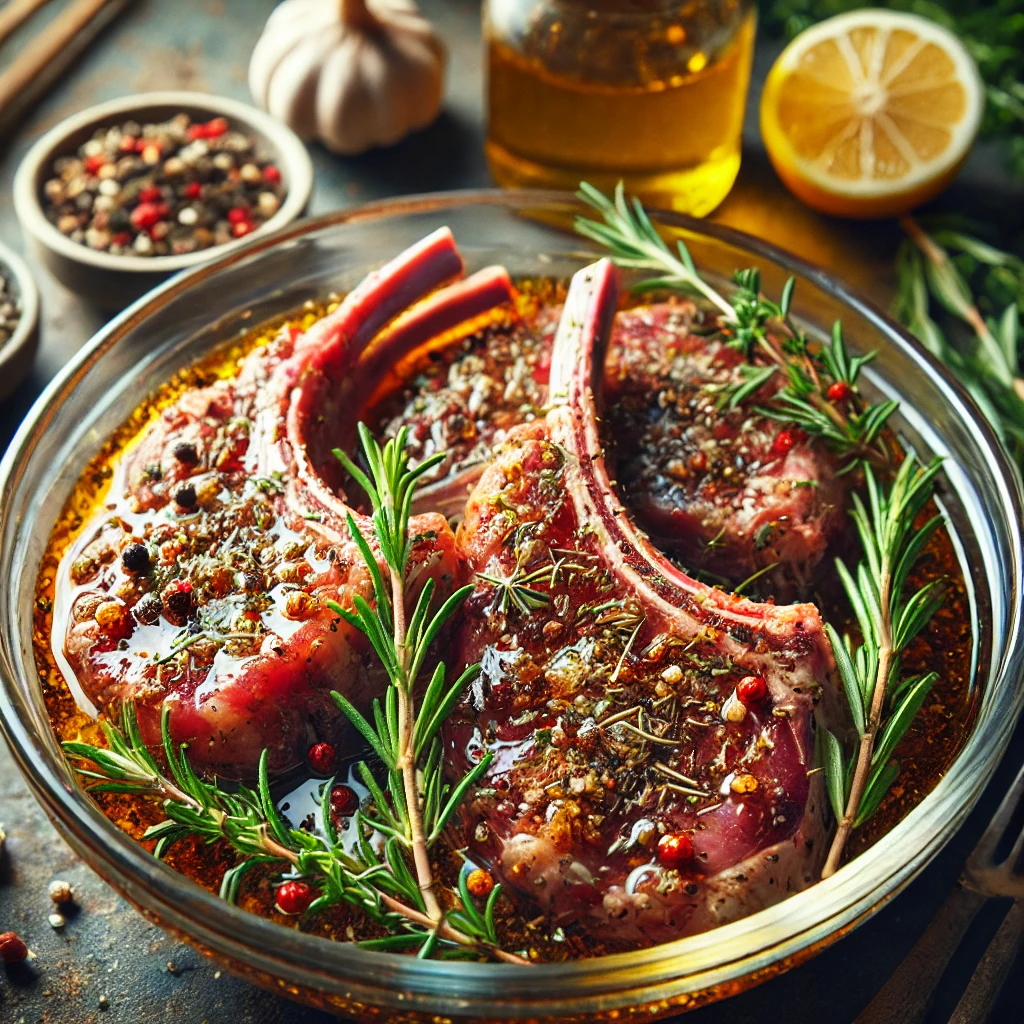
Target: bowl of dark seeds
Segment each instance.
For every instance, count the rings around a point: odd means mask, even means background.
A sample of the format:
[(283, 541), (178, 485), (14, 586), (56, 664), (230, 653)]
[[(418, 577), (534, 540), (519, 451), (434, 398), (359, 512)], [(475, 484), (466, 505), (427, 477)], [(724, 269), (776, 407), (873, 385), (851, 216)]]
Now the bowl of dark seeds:
[(88, 109), (61, 122), (32, 147), (19, 168), (14, 183), (14, 205), (28, 245), (40, 261), (67, 287), (106, 308), (119, 309), (170, 275), (221, 254), (225, 248), (282, 228), (304, 213), (312, 188), (313, 168), (305, 147), (292, 130), (245, 103), (193, 92), (159, 92), (118, 99)]
[(0, 244), (0, 401), (7, 399), (17, 388), (30, 371), (34, 359), (38, 341), (39, 300), (36, 286), (24, 261), (4, 245)]

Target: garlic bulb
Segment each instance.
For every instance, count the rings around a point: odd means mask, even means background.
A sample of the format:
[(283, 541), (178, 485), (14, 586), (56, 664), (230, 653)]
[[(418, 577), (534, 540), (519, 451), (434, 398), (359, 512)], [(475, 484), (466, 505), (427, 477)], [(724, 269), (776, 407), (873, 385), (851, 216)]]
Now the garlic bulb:
[(356, 154), (373, 147), (393, 144), (413, 130), (426, 126), (436, 117), (441, 104), (446, 51), (429, 22), (421, 16), (412, 0), (284, 0), (272, 13), (252, 54), (248, 80), (254, 100), (272, 115), (285, 122), (304, 139), (318, 138), (329, 148), (341, 154)]

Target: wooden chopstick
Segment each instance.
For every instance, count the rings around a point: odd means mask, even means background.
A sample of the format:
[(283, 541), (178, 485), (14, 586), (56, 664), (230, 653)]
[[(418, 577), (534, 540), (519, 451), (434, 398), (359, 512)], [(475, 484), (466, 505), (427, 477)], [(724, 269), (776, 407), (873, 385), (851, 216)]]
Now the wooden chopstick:
[(50, 1), (48, 0), (11, 0), (0, 9), (0, 44), (27, 19), (37, 10)]
[(0, 75), (0, 135), (5, 134), (43, 94), (91, 42), (98, 32), (119, 13), (131, 0), (72, 0), (34, 39), (25, 46), (11, 64)]

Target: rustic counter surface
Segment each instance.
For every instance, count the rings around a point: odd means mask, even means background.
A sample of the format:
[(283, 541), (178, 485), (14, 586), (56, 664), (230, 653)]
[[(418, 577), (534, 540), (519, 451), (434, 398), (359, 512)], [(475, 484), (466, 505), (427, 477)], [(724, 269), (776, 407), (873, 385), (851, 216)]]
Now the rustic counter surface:
[[(84, 1024), (95, 1020), (139, 1024), (174, 1020), (183, 1024), (319, 1024), (331, 1018), (263, 992), (217, 969), (211, 962), (143, 920), (66, 847), (28, 791), (0, 739), (0, 822), (7, 831), (6, 853), (0, 856), (0, 932), (12, 927), (24, 937), (37, 957), (29, 967), (0, 972), (0, 1023)], [(16, 248), (23, 248), (10, 200), (12, 175), (29, 144), (61, 118), (103, 99), (158, 88), (198, 89), (247, 99), (245, 64), (274, 0), (138, 0), (103, 34), (0, 151), (0, 239)], [(914, 942), (954, 882), (958, 870), (1024, 756), (1024, 733), (1019, 728), (1012, 749), (977, 811), (939, 858), (894, 902), (856, 932), (809, 963), (746, 994), (685, 1018), (695, 1024), (757, 1024), (784, 1019), (794, 1024), (841, 1024), (852, 1021)], [(318, 213), (389, 195), (490, 185), (482, 151), (479, 7), (473, 0), (426, 0), (421, 4), (446, 39), (451, 53), (447, 102), (441, 118), (430, 129), (390, 150), (344, 161), (313, 147), (317, 176), (311, 212)], [(776, 181), (760, 145), (752, 103), (744, 141), (744, 164), (737, 186), (713, 218), (760, 235), (836, 272), (883, 306), (891, 297), (891, 259), (899, 238), (894, 226), (851, 225), (817, 216), (799, 205)], [(0, 451), (44, 385), (105, 319), (34, 266), (43, 299), (41, 346), (32, 375), (0, 410)], [(1023, 194), (1001, 172), (996, 151), (982, 144), (943, 203), (947, 208), (1021, 218)], [(995, 930), (998, 910), (981, 916), (965, 942), (963, 962), (940, 991), (932, 1019), (945, 1022), (965, 984), (974, 958)], [(59, 877), (75, 886), (77, 902), (62, 931), (50, 928), (47, 885)], [(1000, 1023), (1018, 1020), (1024, 998), (1024, 966), (1020, 961), (991, 1019)], [(754, 99), (780, 44), (767, 40), (758, 47), (752, 91)], [(0, 48), (0, 69), (15, 55), (30, 32), (24, 29)], [(61, 5), (37, 18), (35, 29)]]

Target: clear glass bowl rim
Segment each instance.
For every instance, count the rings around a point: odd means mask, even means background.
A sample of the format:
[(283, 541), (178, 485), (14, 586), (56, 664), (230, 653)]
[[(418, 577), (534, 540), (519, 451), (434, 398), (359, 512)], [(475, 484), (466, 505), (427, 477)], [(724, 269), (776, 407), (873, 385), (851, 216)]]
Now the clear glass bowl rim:
[[(1021, 583), (1024, 554), (1021, 542), (1022, 494), (1014, 472), (988, 423), (951, 373), (886, 315), (821, 269), (768, 243), (728, 227), (658, 210), (656, 221), (731, 245), (804, 278), (858, 314), (907, 355), (941, 389), (959, 423), (983, 449), (999, 498), (999, 513), (1007, 531), (1011, 597), (1004, 614), (1008, 633), (989, 676), (995, 702), (985, 736), (978, 726), (936, 789), (885, 837), (833, 877), (766, 910), (710, 932), (642, 950), (574, 962), (527, 967), (418, 960), (367, 951), (284, 928), (229, 905), (155, 859), (110, 823), (71, 780), (62, 760), (37, 742), (11, 680), (19, 668), (35, 678), (35, 665), (21, 665), (14, 623), (4, 621), (0, 644), (0, 726), (31, 789), (72, 847), (103, 877), (152, 919), (238, 968), (277, 979), (282, 990), (303, 989), (324, 993), (352, 1005), (408, 1013), (500, 1018), (547, 1016), (579, 1017), (634, 1008), (648, 1016), (656, 1003), (667, 1013), (683, 995), (730, 986), (747, 976), (800, 961), (843, 935), (882, 906), (925, 866), (964, 819), (995, 769), (1024, 700)], [(581, 206), (567, 193), (478, 190), (427, 194), (380, 201), (302, 221), (171, 280), (144, 296), (103, 328), (59, 374), (33, 406), (0, 465), (0, 490), (5, 502), (51, 410), (77, 378), (122, 336), (137, 328), (149, 313), (174, 301), (219, 270), (307, 234), (347, 223), (473, 207), (563, 214)]]

